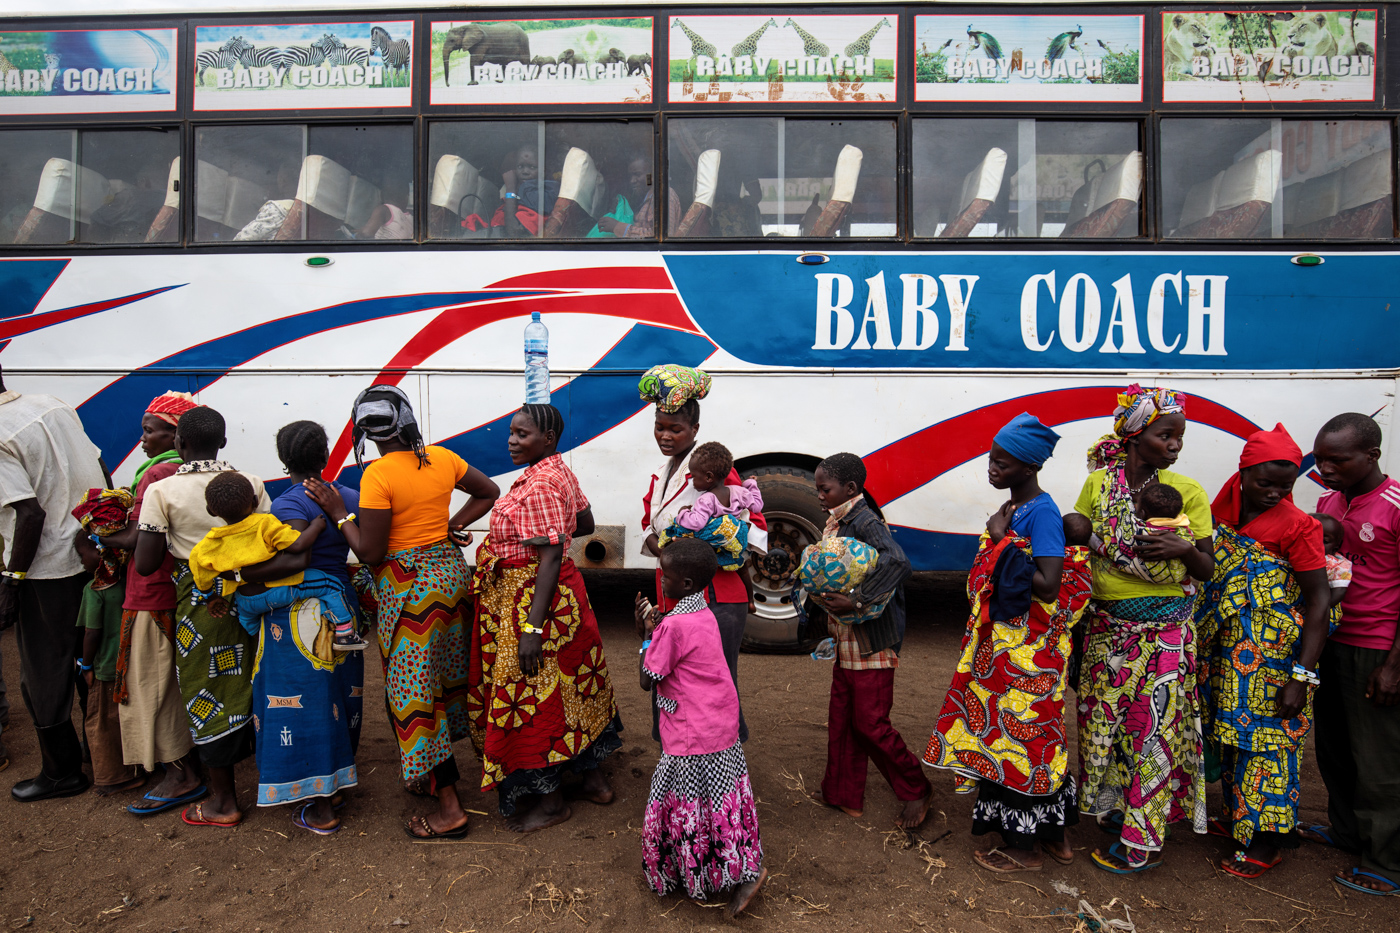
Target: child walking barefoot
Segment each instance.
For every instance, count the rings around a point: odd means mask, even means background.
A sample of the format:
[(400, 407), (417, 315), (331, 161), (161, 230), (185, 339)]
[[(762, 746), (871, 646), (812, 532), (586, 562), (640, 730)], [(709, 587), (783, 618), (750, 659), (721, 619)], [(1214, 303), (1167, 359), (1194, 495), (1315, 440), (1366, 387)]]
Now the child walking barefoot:
[(663, 752), (652, 779), (642, 833), (644, 872), (648, 886), (661, 896), (681, 886), (696, 901), (733, 889), (725, 914), (732, 918), (747, 908), (765, 880), (755, 801), (739, 736), (739, 701), (725, 660), (716, 621), (703, 596), (719, 567), (712, 549), (697, 539), (681, 538), (661, 550), (661, 587), (666, 598), (677, 601), (674, 609), (658, 620), (654, 608), (638, 593), (635, 608), (637, 624), (644, 633), (639, 681), (643, 690), (656, 689)]

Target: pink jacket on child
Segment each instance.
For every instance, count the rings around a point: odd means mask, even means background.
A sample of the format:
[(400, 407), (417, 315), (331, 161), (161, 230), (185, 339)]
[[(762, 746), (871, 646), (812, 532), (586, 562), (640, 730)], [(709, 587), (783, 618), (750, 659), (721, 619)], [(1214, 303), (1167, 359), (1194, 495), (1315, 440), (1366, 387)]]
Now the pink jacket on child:
[(735, 515), (750, 510), (762, 512), (763, 500), (756, 481), (750, 478), (744, 480), (741, 486), (728, 485), (729, 503), (727, 507), (721, 504), (717, 496), (712, 492), (702, 492), (693, 505), (683, 509), (676, 515), (676, 523), (694, 533), (702, 530), (709, 521), (720, 515)]

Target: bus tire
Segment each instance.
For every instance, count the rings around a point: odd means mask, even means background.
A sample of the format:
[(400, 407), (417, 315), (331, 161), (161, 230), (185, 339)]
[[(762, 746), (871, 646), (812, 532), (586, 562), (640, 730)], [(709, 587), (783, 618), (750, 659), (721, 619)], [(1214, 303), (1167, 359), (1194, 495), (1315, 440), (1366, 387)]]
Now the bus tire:
[(802, 549), (819, 540), (827, 517), (816, 495), (814, 475), (811, 471), (788, 467), (763, 467), (744, 472), (744, 478), (753, 478), (759, 485), (764, 501), (763, 513), (768, 523), (770, 550), (780, 547), (789, 555), (787, 573), (772, 576), (752, 563), (750, 568), (754, 583), (757, 613), (749, 613), (742, 642), (743, 650), (754, 653), (786, 654), (808, 652), (827, 635), (825, 616), (819, 609), (811, 613), (806, 626), (799, 630), (799, 620), (791, 601), (791, 577)]

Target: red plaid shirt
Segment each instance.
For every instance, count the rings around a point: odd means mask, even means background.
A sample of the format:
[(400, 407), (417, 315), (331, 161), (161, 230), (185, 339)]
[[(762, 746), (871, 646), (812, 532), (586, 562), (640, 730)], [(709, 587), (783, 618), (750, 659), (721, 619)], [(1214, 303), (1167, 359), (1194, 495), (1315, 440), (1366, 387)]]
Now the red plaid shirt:
[(492, 551), (502, 561), (529, 560), (536, 558), (536, 546), (543, 544), (562, 544), (566, 559), (577, 520), (577, 514), (590, 506), (575, 476), (557, 453), (527, 468), (506, 493), (497, 500), (492, 510), (489, 531)]

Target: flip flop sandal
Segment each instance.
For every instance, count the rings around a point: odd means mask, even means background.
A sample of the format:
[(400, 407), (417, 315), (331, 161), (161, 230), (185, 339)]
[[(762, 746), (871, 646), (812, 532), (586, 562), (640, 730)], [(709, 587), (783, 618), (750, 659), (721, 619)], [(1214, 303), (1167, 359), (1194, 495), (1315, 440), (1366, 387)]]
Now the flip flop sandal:
[(340, 829), (342, 824), (338, 821), (332, 827), (318, 827), (310, 823), (306, 818), (306, 812), (313, 804), (308, 803), (299, 808), (293, 818), (294, 824), (315, 834), (325, 836), (332, 835)]
[(412, 795), (425, 798), (432, 798), (436, 796), (431, 792), (431, 778), (428, 774), (405, 784), (405, 789)]
[[(1298, 826), (1297, 831), (1301, 837), (1309, 841), (1343, 851), (1352, 851), (1343, 847), (1336, 838), (1330, 826), (1325, 824), (1311, 824)], [(1311, 835), (1302, 835), (1306, 833)]]
[[(974, 852), (973, 859), (980, 866), (990, 871), (1000, 874), (1008, 874), (1024, 872), (1038, 872), (1042, 870), (1041, 865), (1030, 866), (1026, 865), (998, 847), (993, 847), (984, 855)], [(1012, 868), (1001, 867), (990, 861), (991, 857), (999, 855), (1016, 867)]]
[[(1368, 895), (1385, 897), (1400, 896), (1400, 884), (1382, 876), (1359, 868), (1353, 868), (1350, 872), (1350, 878), (1341, 874), (1333, 876), (1334, 881), (1352, 890)], [(1379, 891), (1359, 884), (1349, 879), (1358, 876), (1364, 876), (1391, 886), (1389, 891)]]
[(1114, 843), (1108, 850), (1108, 859), (1096, 852), (1091, 855), (1096, 866), (1111, 873), (1123, 875), (1143, 872), (1158, 867), (1163, 863), (1161, 859), (1152, 860), (1136, 865), (1131, 862), (1124, 847), (1121, 843)]
[(1242, 851), (1237, 851), (1233, 859), (1221, 861), (1220, 867), (1224, 872), (1243, 879), (1252, 880), (1259, 878), (1272, 868), (1282, 863), (1283, 857), (1281, 852), (1272, 862), (1264, 862), (1248, 856)]
[[(202, 804), (197, 803), (193, 807), (187, 808), (182, 812), (181, 817), (186, 824), (193, 826), (203, 826), (225, 828), (234, 828), (241, 824), (243, 818), (233, 821), (219, 821), (206, 819), (202, 813)], [(192, 810), (194, 814), (194, 819), (190, 815)]]
[[(1121, 811), (1113, 811), (1109, 815), (1097, 817), (1095, 821), (1099, 829), (1107, 834), (1117, 836), (1122, 834), (1125, 818)], [(1164, 840), (1171, 838), (1171, 827), (1167, 826), (1163, 836)]]
[(8, 758), (3, 758), (5, 759), (0, 760), (0, 771), (3, 771), (9, 767), (10, 761)]
[(342, 792), (337, 792), (331, 795), (330, 801), (331, 805), (334, 810), (340, 810), (345, 806), (347, 799)]
[(1068, 858), (1060, 856), (1048, 843), (1042, 842), (1040, 846), (1043, 853), (1057, 863), (1061, 865), (1068, 865), (1073, 863), (1074, 859), (1073, 852)]
[[(435, 831), (428, 822), (426, 817), (416, 816), (405, 822), (404, 827), (405, 832), (415, 843), (426, 844), (434, 844), (455, 843), (463, 841), (467, 837), (469, 829), (469, 823), (465, 823), (461, 826), (454, 829), (442, 832)], [(426, 831), (427, 835), (420, 835), (414, 831), (414, 824), (416, 820)]]
[(194, 790), (187, 794), (174, 798), (158, 796), (148, 792), (143, 796), (143, 800), (160, 802), (161, 806), (148, 808), (137, 807), (134, 803), (127, 806), (126, 810), (131, 814), (143, 817), (159, 813), (188, 803), (192, 803), (201, 799), (208, 794), (206, 785), (201, 785)]

